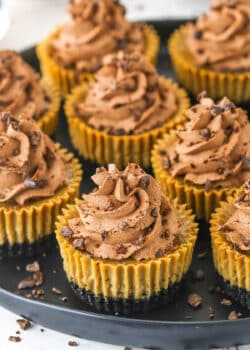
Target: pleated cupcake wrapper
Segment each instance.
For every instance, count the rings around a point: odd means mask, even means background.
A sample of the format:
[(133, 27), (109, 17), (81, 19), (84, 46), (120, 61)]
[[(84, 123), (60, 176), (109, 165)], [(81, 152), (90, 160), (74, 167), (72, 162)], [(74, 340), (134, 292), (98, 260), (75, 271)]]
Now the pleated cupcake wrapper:
[(235, 209), (234, 206), (235, 197), (230, 197), (227, 202), (222, 202), (221, 205), (212, 216), (210, 223), (211, 223), (211, 230), (210, 228), (211, 236), (213, 257), (214, 263), (216, 270), (220, 276), (222, 276), (225, 282), (229, 282), (232, 287), (236, 286), (237, 287), (245, 290), (250, 292), (250, 256), (249, 256), (234, 249), (232, 245), (228, 242), (221, 231), (219, 231), (220, 226), (226, 223), (226, 222), (233, 213)]
[[(41, 42), (36, 48), (36, 52), (39, 59), (42, 71), (44, 75), (49, 77), (52, 81), (59, 89), (62, 95), (62, 96), (66, 96), (72, 89), (74, 87), (84, 82), (88, 81), (92, 81), (94, 75), (91, 73), (85, 73), (77, 74), (77, 72), (71, 69), (66, 69), (62, 67), (56, 62), (51, 55), (50, 43), (53, 39), (57, 37), (60, 31), (60, 28), (58, 28)], [(159, 37), (157, 33), (152, 26), (144, 24), (145, 42), (145, 51), (144, 55), (149, 62), (156, 64), (160, 41)]]
[(161, 137), (164, 133), (170, 129), (174, 129), (178, 126), (182, 125), (187, 121), (184, 113), (189, 107), (189, 100), (186, 93), (170, 80), (165, 78), (160, 78), (167, 88), (175, 93), (178, 101), (178, 109), (173, 117), (161, 127), (136, 135), (124, 135), (120, 136), (112, 135), (94, 129), (89, 126), (79, 117), (77, 117), (74, 109), (75, 103), (84, 102), (85, 97), (88, 90), (88, 84), (83, 84), (72, 91), (72, 94), (68, 95), (65, 105), (65, 111), (68, 121), (70, 137), (73, 145), (84, 158), (97, 162), (101, 164), (106, 163), (114, 163), (119, 167), (126, 166), (129, 162), (133, 162), (137, 163), (141, 166), (146, 167), (150, 166), (150, 156), (152, 148), (156, 140)]
[(209, 222), (211, 214), (219, 204), (221, 200), (225, 200), (228, 196), (233, 194), (238, 189), (234, 187), (230, 188), (211, 189), (206, 191), (204, 187), (185, 183), (184, 178), (180, 176), (176, 177), (171, 176), (170, 172), (162, 167), (162, 158), (165, 157), (160, 155), (159, 150), (169, 151), (177, 139), (176, 131), (171, 131), (167, 134), (164, 137), (156, 143), (152, 152), (152, 165), (155, 176), (163, 192), (172, 199), (177, 197), (178, 203), (186, 203), (188, 207), (192, 209), (196, 215), (198, 219), (204, 219)]
[(117, 261), (113, 260), (104, 260), (92, 258), (81, 252), (74, 249), (71, 243), (66, 240), (60, 233), (61, 227), (67, 225), (69, 219), (77, 216), (76, 208), (72, 205), (63, 211), (63, 215), (59, 217), (56, 227), (56, 237), (59, 244), (65, 272), (70, 283), (77, 285), (80, 288), (93, 293), (96, 297), (101, 296), (105, 298), (118, 298), (127, 299), (132, 297), (137, 300), (149, 297), (156, 294), (174, 284), (180, 281), (190, 266), (194, 247), (197, 236), (198, 229), (190, 210), (186, 210), (185, 206), (177, 206), (176, 213), (183, 223), (186, 235), (186, 243), (181, 244), (176, 250), (163, 257), (140, 262), (132, 260)]
[(45, 133), (49, 135), (53, 135), (55, 132), (57, 127), (58, 121), (58, 116), (60, 105), (60, 93), (58, 88), (52, 84), (48, 78), (43, 78), (41, 81), (42, 85), (44, 88), (47, 94), (50, 96), (51, 100), (51, 106), (49, 110), (38, 120), (38, 124), (42, 131)]
[(40, 200), (24, 206), (20, 208), (11, 206), (7, 204), (0, 204), (0, 246), (6, 245), (11, 247), (16, 244), (32, 244), (39, 240), (40, 240), (54, 232), (56, 219), (66, 205), (73, 202), (78, 195), (82, 174), (81, 166), (78, 160), (74, 158), (72, 154), (67, 152), (65, 149), (60, 149), (58, 144), (58, 150), (65, 161), (67, 174), (68, 174), (68, 183), (63, 188), (59, 189), (53, 197)]
[(196, 95), (202, 91), (206, 90), (211, 98), (217, 99), (226, 96), (237, 103), (247, 101), (250, 99), (250, 72), (240, 73), (224, 73), (212, 71), (211, 69), (201, 68), (196, 66), (193, 58), (186, 45), (186, 39), (188, 30), (187, 25), (184, 25), (171, 36), (168, 45), (168, 47), (172, 62), (178, 79), (187, 90)]

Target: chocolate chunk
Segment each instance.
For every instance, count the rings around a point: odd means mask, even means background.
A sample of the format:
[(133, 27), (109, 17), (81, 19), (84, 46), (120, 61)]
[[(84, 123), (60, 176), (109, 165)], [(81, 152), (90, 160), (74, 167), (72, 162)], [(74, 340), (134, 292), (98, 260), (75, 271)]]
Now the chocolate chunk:
[(26, 271), (29, 272), (36, 272), (40, 271), (40, 266), (38, 262), (39, 261), (34, 261), (33, 263), (29, 264), (26, 265)]
[(27, 178), (25, 179), (24, 180), (25, 187), (26, 186), (30, 188), (34, 189), (38, 187), (37, 181), (30, 178)]
[(203, 91), (199, 93), (196, 98), (199, 103), (201, 99), (208, 97), (208, 95), (206, 91)]
[(194, 33), (194, 38), (199, 40), (200, 38), (201, 40), (202, 35), (202, 31), (198, 30), (197, 29)]
[(195, 169), (196, 168), (195, 164), (191, 163), (190, 164), (191, 168)]
[(168, 238), (170, 234), (169, 231), (165, 230), (166, 231), (163, 231), (160, 235), (161, 238), (166, 239)]
[(228, 299), (224, 298), (221, 300), (221, 304), (227, 306), (231, 306), (232, 305), (232, 301)]
[(35, 286), (35, 282), (33, 278), (34, 277), (29, 276), (25, 278), (19, 282), (18, 287), (19, 290), (23, 289), (32, 288)]
[(138, 109), (134, 109), (132, 113), (133, 113), (134, 117), (135, 122), (136, 121), (139, 121), (141, 117), (141, 111)]
[(16, 321), (22, 330), (26, 330), (30, 328), (31, 326), (31, 322), (29, 320), (23, 319), (20, 319), (16, 320)]
[(73, 242), (73, 248), (77, 250), (82, 250), (84, 247), (84, 240), (80, 238), (79, 239), (75, 239)]
[(210, 180), (206, 180), (205, 187), (205, 191), (209, 191), (212, 187), (212, 184)]
[(180, 154), (176, 153), (173, 159), (177, 164), (179, 161), (179, 155)]
[(210, 110), (212, 116), (215, 117), (221, 114), (222, 112), (223, 114), (224, 109), (221, 107), (217, 105), (213, 105)]
[(127, 252), (127, 248), (123, 245), (121, 244), (116, 250), (117, 254), (126, 254)]
[(217, 169), (216, 172), (220, 175), (222, 175), (224, 173), (225, 169), (221, 167)]
[(167, 151), (166, 153), (166, 150), (162, 149), (157, 149), (157, 152), (161, 155), (166, 155)]
[(9, 336), (8, 340), (12, 342), (17, 342), (15, 343), (20, 342), (21, 342), (21, 338), (18, 336)]
[(215, 314), (215, 309), (214, 308), (210, 306), (209, 309), (209, 318), (212, 319), (214, 318)]
[(151, 214), (151, 216), (156, 217), (158, 216), (158, 212), (157, 208), (153, 208), (155, 209), (152, 209)]
[(72, 347), (77, 347), (79, 345), (76, 341), (72, 341), (72, 340), (68, 342), (68, 345)]
[(100, 232), (101, 238), (103, 241), (107, 238), (108, 234), (108, 232), (104, 230)]
[(198, 308), (202, 303), (202, 298), (199, 294), (195, 293), (191, 293), (190, 295), (189, 293), (187, 300), (188, 304), (194, 308)]
[(166, 169), (167, 170), (171, 168), (171, 163), (170, 159), (166, 153), (166, 156), (162, 158), (161, 162), (163, 169)]
[(126, 133), (124, 129), (123, 128), (119, 128), (121, 129), (118, 129), (114, 131), (114, 135), (119, 136), (125, 135)]
[(230, 102), (230, 103), (225, 104), (223, 107), (224, 111), (232, 111), (230, 112), (234, 113), (236, 109), (234, 104)]
[(31, 146), (35, 147), (39, 146), (41, 138), (41, 134), (39, 132), (35, 131), (29, 135), (30, 142)]
[(118, 228), (119, 230), (123, 230), (127, 229), (129, 225), (128, 224), (126, 221), (122, 221), (118, 223)]
[(234, 310), (230, 312), (228, 316), (228, 320), (235, 320), (242, 316), (242, 315), (241, 313)]
[(154, 103), (154, 99), (151, 98), (146, 95), (145, 99), (146, 97), (146, 108), (150, 108)]
[(39, 286), (43, 284), (43, 273), (39, 271), (38, 271), (33, 274), (33, 278), (35, 285), (35, 286)]
[(71, 237), (73, 235), (73, 231), (67, 226), (63, 226), (60, 231), (62, 236), (67, 237)]
[(19, 154), (19, 150), (17, 149), (15, 149), (12, 153), (13, 156), (17, 156)]
[(125, 39), (122, 39), (118, 41), (118, 49), (120, 50), (125, 49), (128, 43), (129, 42)]
[(144, 234), (146, 235), (150, 233), (151, 232), (152, 232), (154, 225), (155, 224), (152, 224), (150, 225), (144, 229)]
[(38, 181), (37, 179), (37, 184), (38, 188), (43, 188), (47, 186), (48, 184), (48, 180), (44, 179), (39, 179)]
[(230, 137), (232, 135), (233, 131), (233, 128), (230, 124), (229, 126), (225, 128), (224, 132), (227, 137)]
[(244, 156), (242, 157), (243, 165), (244, 170), (249, 170), (250, 168), (250, 159), (248, 159)]
[(193, 279), (199, 281), (204, 280), (204, 275), (205, 277), (204, 271), (201, 269), (199, 269), (195, 271), (193, 275)]
[(144, 189), (145, 189), (149, 186), (150, 182), (149, 176), (145, 175), (144, 175), (140, 178), (139, 182), (139, 186)]
[(165, 255), (165, 250), (164, 249), (161, 249), (157, 250), (155, 254), (156, 258), (159, 258)]
[(205, 139), (207, 140), (211, 138), (211, 132), (209, 128), (204, 128), (206, 129), (202, 129), (200, 132), (201, 136)]
[(59, 288), (53, 287), (52, 290), (53, 293), (57, 295), (62, 295), (62, 294), (61, 290), (57, 289)]

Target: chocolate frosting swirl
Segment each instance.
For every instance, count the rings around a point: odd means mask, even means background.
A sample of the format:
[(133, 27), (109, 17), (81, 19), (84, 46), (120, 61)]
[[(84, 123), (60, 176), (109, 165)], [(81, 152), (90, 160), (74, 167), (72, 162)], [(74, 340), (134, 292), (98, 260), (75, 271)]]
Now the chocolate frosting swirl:
[(125, 17), (125, 9), (118, 1), (112, 0), (73, 0), (69, 9), (70, 20), (65, 25), (61, 27), (58, 35), (51, 43), (51, 54), (62, 67), (69, 69), (74, 69), (78, 72), (95, 72), (101, 65), (103, 56), (117, 51), (121, 49), (128, 52), (137, 51), (143, 54), (144, 48), (144, 36), (143, 29), (141, 25), (128, 22)]
[(234, 248), (245, 253), (250, 253), (250, 179), (245, 184), (242, 192), (239, 197), (234, 204), (235, 210), (231, 217), (228, 220), (220, 229), (223, 233), (228, 241), (232, 244)]
[(43, 134), (37, 125), (33, 120), (21, 115), (16, 118), (12, 117), (9, 113), (2, 112), (0, 116), (0, 203), (5, 203), (23, 205), (32, 200), (53, 196), (56, 190), (62, 186), (65, 182), (66, 178), (65, 164), (60, 155), (56, 150), (55, 146), (51, 140), (47, 135)]
[(190, 182), (196, 185), (204, 185), (207, 189), (224, 186), (228, 187), (233, 186), (241, 186), (250, 176), (250, 124), (248, 120), (246, 112), (240, 108), (236, 108), (234, 104), (227, 98), (225, 97), (217, 104), (203, 93), (200, 97), (200, 102), (188, 110), (186, 114), (189, 120), (185, 128), (176, 132), (179, 139), (172, 148), (163, 158), (163, 167), (168, 168), (172, 176), (176, 176), (183, 175), (186, 182)]
[(47, 112), (51, 105), (50, 95), (48, 96), (41, 85), (39, 76), (31, 66), (24, 61), (20, 55), (13, 51), (7, 50), (5, 51), (0, 51), (0, 112), (4, 111), (8, 111), (13, 114), (16, 115), (29, 111), (29, 114), (36, 120), (38, 120)]
[(224, 72), (242, 72), (250, 70), (250, 5), (249, 0), (217, 0), (212, 3), (209, 13), (199, 17), (195, 24), (189, 24), (189, 30), (187, 40), (188, 47), (194, 58), (197, 65), (203, 67), (208, 67), (215, 71)]
[(97, 169), (96, 173), (92, 178), (97, 187), (94, 191), (87, 195), (83, 195), (84, 201), (77, 208), (79, 213), (79, 217), (70, 219), (68, 223), (69, 227), (63, 227), (61, 231), (64, 236), (71, 240), (74, 248), (81, 250), (96, 258), (120, 260), (130, 258), (137, 260), (151, 259), (156, 257), (160, 257), (175, 249), (184, 239), (178, 220), (172, 208), (162, 193), (154, 178), (148, 175), (136, 164), (129, 164), (124, 171), (119, 171), (115, 166), (111, 164), (108, 169), (102, 168)]
[(177, 109), (177, 100), (175, 94), (164, 86), (163, 82), (159, 77), (154, 66), (147, 62), (142, 56), (135, 54), (127, 54), (121, 51), (115, 55), (109, 55), (105, 57), (103, 67), (96, 73), (96, 80), (91, 86), (83, 103), (76, 104), (76, 114), (85, 120), (88, 124), (94, 128), (114, 135), (133, 134), (138, 134), (160, 126), (172, 117)]

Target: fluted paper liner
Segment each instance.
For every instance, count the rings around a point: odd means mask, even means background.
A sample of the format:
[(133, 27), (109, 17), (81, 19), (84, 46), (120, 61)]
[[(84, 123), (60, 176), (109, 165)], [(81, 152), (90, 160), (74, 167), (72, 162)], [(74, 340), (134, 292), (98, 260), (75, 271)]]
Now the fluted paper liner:
[(197, 67), (191, 54), (186, 44), (187, 31), (187, 25), (185, 25), (173, 33), (169, 40), (168, 47), (172, 62), (178, 79), (185, 88), (193, 94), (196, 95), (202, 91), (206, 90), (209, 96), (215, 99), (221, 98), (225, 96), (237, 103), (247, 101), (250, 99), (250, 72), (236, 73), (228, 73), (216, 72), (210, 69), (202, 68)]
[(171, 176), (170, 172), (162, 167), (162, 157), (159, 152), (159, 150), (169, 150), (177, 140), (176, 131), (171, 131), (157, 142), (152, 152), (152, 165), (155, 176), (163, 192), (171, 199), (177, 198), (179, 204), (186, 203), (188, 207), (194, 211), (198, 219), (204, 219), (209, 222), (211, 214), (219, 204), (221, 200), (225, 200), (228, 196), (233, 194), (238, 189), (234, 187), (230, 188), (224, 188), (205, 190), (205, 187), (192, 184), (185, 184), (184, 177), (180, 176), (175, 177)]
[(235, 197), (230, 197), (227, 202), (222, 201), (220, 206), (212, 216), (211, 222), (211, 230), (210, 228), (211, 236), (213, 257), (215, 268), (219, 275), (223, 277), (224, 281), (229, 282), (233, 286), (244, 289), (250, 293), (250, 256), (249, 256), (234, 249), (232, 245), (227, 241), (222, 232), (219, 231), (220, 226), (226, 223), (226, 222), (235, 210), (234, 205)]
[(68, 122), (70, 136), (73, 145), (84, 158), (97, 162), (101, 164), (106, 163), (114, 163), (119, 167), (124, 167), (130, 162), (136, 163), (143, 167), (150, 167), (150, 157), (152, 148), (156, 140), (162, 136), (167, 131), (183, 124), (187, 121), (184, 113), (190, 106), (189, 100), (185, 91), (179, 88), (170, 80), (162, 77), (161, 79), (166, 88), (174, 92), (177, 98), (178, 104), (178, 108), (174, 115), (164, 124), (160, 127), (137, 135), (124, 135), (120, 136), (112, 135), (96, 130), (89, 126), (81, 118), (76, 116), (74, 107), (77, 102), (83, 102), (88, 90), (88, 84), (83, 84), (72, 91), (72, 94), (68, 95), (65, 105), (65, 112)]
[[(54, 85), (58, 87), (62, 95), (62, 96), (66, 96), (72, 89), (74, 87), (85, 81), (93, 81), (93, 73), (85, 73), (77, 74), (74, 70), (70, 69), (66, 69), (62, 67), (55, 61), (51, 55), (51, 50), (50, 46), (51, 40), (58, 36), (61, 28), (58, 28), (41, 42), (36, 48), (36, 52), (39, 59), (42, 71), (44, 75), (49, 77), (53, 81)], [(145, 24), (143, 26), (144, 30), (145, 40), (145, 50), (144, 54), (146, 58), (150, 63), (155, 64), (157, 63), (157, 57), (159, 49), (160, 41), (159, 37), (157, 33), (153, 27)]]
[(32, 244), (54, 232), (56, 219), (64, 207), (73, 202), (78, 195), (82, 174), (80, 163), (76, 158), (73, 158), (73, 154), (69, 153), (64, 149), (60, 149), (58, 144), (58, 153), (59, 151), (65, 161), (68, 180), (67, 184), (57, 191), (53, 197), (34, 201), (30, 204), (25, 205), (22, 207), (15, 207), (4, 203), (0, 204), (0, 247), (6, 244), (11, 247), (15, 244), (23, 244), (25, 243)]
[(48, 111), (38, 120), (38, 124), (42, 131), (50, 136), (54, 134), (56, 130), (58, 122), (58, 116), (60, 105), (60, 96), (59, 89), (52, 85), (48, 78), (42, 78), (41, 83), (46, 92), (49, 96), (51, 99), (51, 105)]
[(92, 293), (96, 296), (102, 296), (105, 298), (118, 298), (127, 299), (131, 297), (137, 300), (149, 297), (158, 293), (163, 289), (167, 289), (170, 285), (179, 282), (190, 267), (193, 251), (197, 236), (198, 230), (197, 225), (194, 221), (194, 216), (183, 206), (177, 206), (175, 210), (182, 223), (182, 228), (186, 234), (185, 243), (181, 244), (175, 251), (168, 254), (165, 257), (142, 261), (137, 261), (130, 259), (121, 261), (96, 259), (74, 249), (71, 243), (64, 238), (60, 232), (61, 227), (67, 225), (69, 219), (77, 217), (77, 211), (74, 205), (70, 205), (67, 209), (63, 210), (63, 215), (59, 217), (56, 226), (56, 237), (59, 245), (65, 271), (69, 282), (76, 284), (78, 287)]

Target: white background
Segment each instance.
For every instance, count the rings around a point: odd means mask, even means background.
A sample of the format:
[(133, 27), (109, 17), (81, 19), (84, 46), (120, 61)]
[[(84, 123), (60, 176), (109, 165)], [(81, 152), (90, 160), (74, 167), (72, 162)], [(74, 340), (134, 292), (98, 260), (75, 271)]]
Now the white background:
[[(63, 21), (65, 17), (64, 10), (67, 4), (67, 0), (4, 0), (4, 13), (0, 11), (0, 49), (12, 48), (18, 50), (29, 47), (41, 39), (52, 29)], [(8, 337), (15, 334), (18, 329), (16, 322), (17, 316), (0, 307), (0, 350), (11, 350), (15, 349), (22, 350), (67, 350), (71, 348), (67, 345), (69, 340), (75, 340), (79, 343), (78, 347), (71, 349), (92, 350), (122, 350), (126, 344), (122, 344), (123, 346), (119, 347), (81, 340), (46, 329), (44, 333), (40, 333), (41, 326), (35, 325), (29, 330), (21, 332), (22, 341), (19, 343), (12, 343), (8, 341)], [(122, 2), (128, 6), (128, 15), (130, 19), (134, 20), (170, 18), (191, 18), (206, 10), (209, 0), (125, 0)], [(246, 346), (237, 348), (241, 350), (249, 350), (250, 346)], [(8, 17), (5, 16), (8, 11)]]

